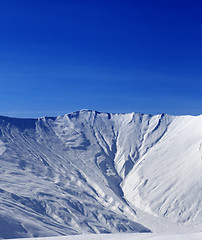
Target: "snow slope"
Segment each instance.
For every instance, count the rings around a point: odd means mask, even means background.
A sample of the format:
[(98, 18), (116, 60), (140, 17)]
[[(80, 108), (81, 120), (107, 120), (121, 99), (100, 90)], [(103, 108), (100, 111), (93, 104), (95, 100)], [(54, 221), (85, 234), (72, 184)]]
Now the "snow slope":
[(135, 113), (129, 114), (112, 114), (86, 110), (76, 112), (55, 118), (19, 119), (0, 117), (0, 233), (1, 238), (31, 237), (89, 233), (147, 232), (185, 232), (202, 230), (202, 175), (202, 116), (195, 117), (185, 116), (176, 117), (163, 114), (154, 116)]

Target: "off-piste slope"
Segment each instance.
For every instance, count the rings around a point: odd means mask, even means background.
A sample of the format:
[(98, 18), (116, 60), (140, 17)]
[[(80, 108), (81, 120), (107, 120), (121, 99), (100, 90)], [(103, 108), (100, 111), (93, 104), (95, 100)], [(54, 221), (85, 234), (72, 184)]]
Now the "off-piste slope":
[(202, 197), (202, 116), (194, 117), (189, 116), (175, 117), (163, 114), (154, 116), (134, 113), (130, 114), (112, 114), (86, 110), (76, 112), (55, 118), (23, 119), (17, 119), (4, 117), (0, 117), (0, 238), (48, 236), (87, 233), (144, 232), (153, 231), (157, 229), (155, 222), (164, 219), (177, 224), (183, 223), (186, 227), (191, 224), (200, 230), (202, 223), (201, 201)]

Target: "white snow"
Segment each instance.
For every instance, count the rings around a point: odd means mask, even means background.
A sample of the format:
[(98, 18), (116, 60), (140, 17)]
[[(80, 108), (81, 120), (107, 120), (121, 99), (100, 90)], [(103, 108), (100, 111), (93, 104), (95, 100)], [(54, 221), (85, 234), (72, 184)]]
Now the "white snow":
[[(147, 232), (162, 233), (166, 235), (149, 235), (145, 234), (125, 235), (139, 239), (166, 239), (170, 233), (186, 233), (186, 235), (172, 235), (172, 239), (182, 239), (192, 233), (202, 231), (202, 122), (202, 116), (170, 116), (165, 114), (153, 116), (135, 113), (127, 114), (110, 114), (87, 110), (77, 112), (54, 118), (26, 119), (17, 119), (0, 117), (0, 183), (0, 238), (39, 237), (57, 236), (61, 235), (94, 233)], [(113, 239), (116, 235), (99, 235), (87, 236)], [(69, 237), (76, 240), (87, 235)], [(194, 239), (197, 234), (192, 234), (189, 239)], [(122, 234), (116, 236), (122, 237)]]
[(18, 240), (172, 240), (201, 240), (202, 238), (202, 233), (182, 234), (171, 234), (167, 235), (163, 234), (140, 233), (142, 234), (135, 233), (125, 234), (127, 233), (124, 234), (93, 234), (89, 235), (89, 234), (84, 235), (70, 236), (57, 237), (37, 238), (31, 238), (15, 239)]
[(5, 144), (0, 140), (0, 155), (4, 155), (3, 154), (6, 150)]

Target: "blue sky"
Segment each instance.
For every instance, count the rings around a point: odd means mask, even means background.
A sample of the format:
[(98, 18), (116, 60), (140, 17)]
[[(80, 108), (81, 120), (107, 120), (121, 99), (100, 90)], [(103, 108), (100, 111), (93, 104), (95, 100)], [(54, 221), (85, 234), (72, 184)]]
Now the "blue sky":
[(20, 1), (0, 1), (0, 114), (9, 116), (26, 117), (55, 116), (83, 109), (91, 109), (107, 112), (138, 112), (154, 114), (165, 113), (176, 115), (187, 114), (197, 115), (202, 114), (202, 17), (201, 13), (202, 1), (148, 1), (118, 1), (70, 1), (66, 0)]

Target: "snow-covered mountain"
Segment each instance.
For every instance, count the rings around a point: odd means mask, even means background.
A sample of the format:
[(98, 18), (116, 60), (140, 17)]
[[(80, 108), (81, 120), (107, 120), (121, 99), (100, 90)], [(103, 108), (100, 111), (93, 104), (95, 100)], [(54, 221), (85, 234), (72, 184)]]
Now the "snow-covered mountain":
[(169, 232), (202, 231), (202, 116), (170, 116), (165, 114), (153, 116), (135, 113), (127, 114), (110, 114), (87, 110), (83, 110), (55, 118), (20, 119), (0, 117), (0, 238), (49, 236), (86, 233), (144, 232)]

